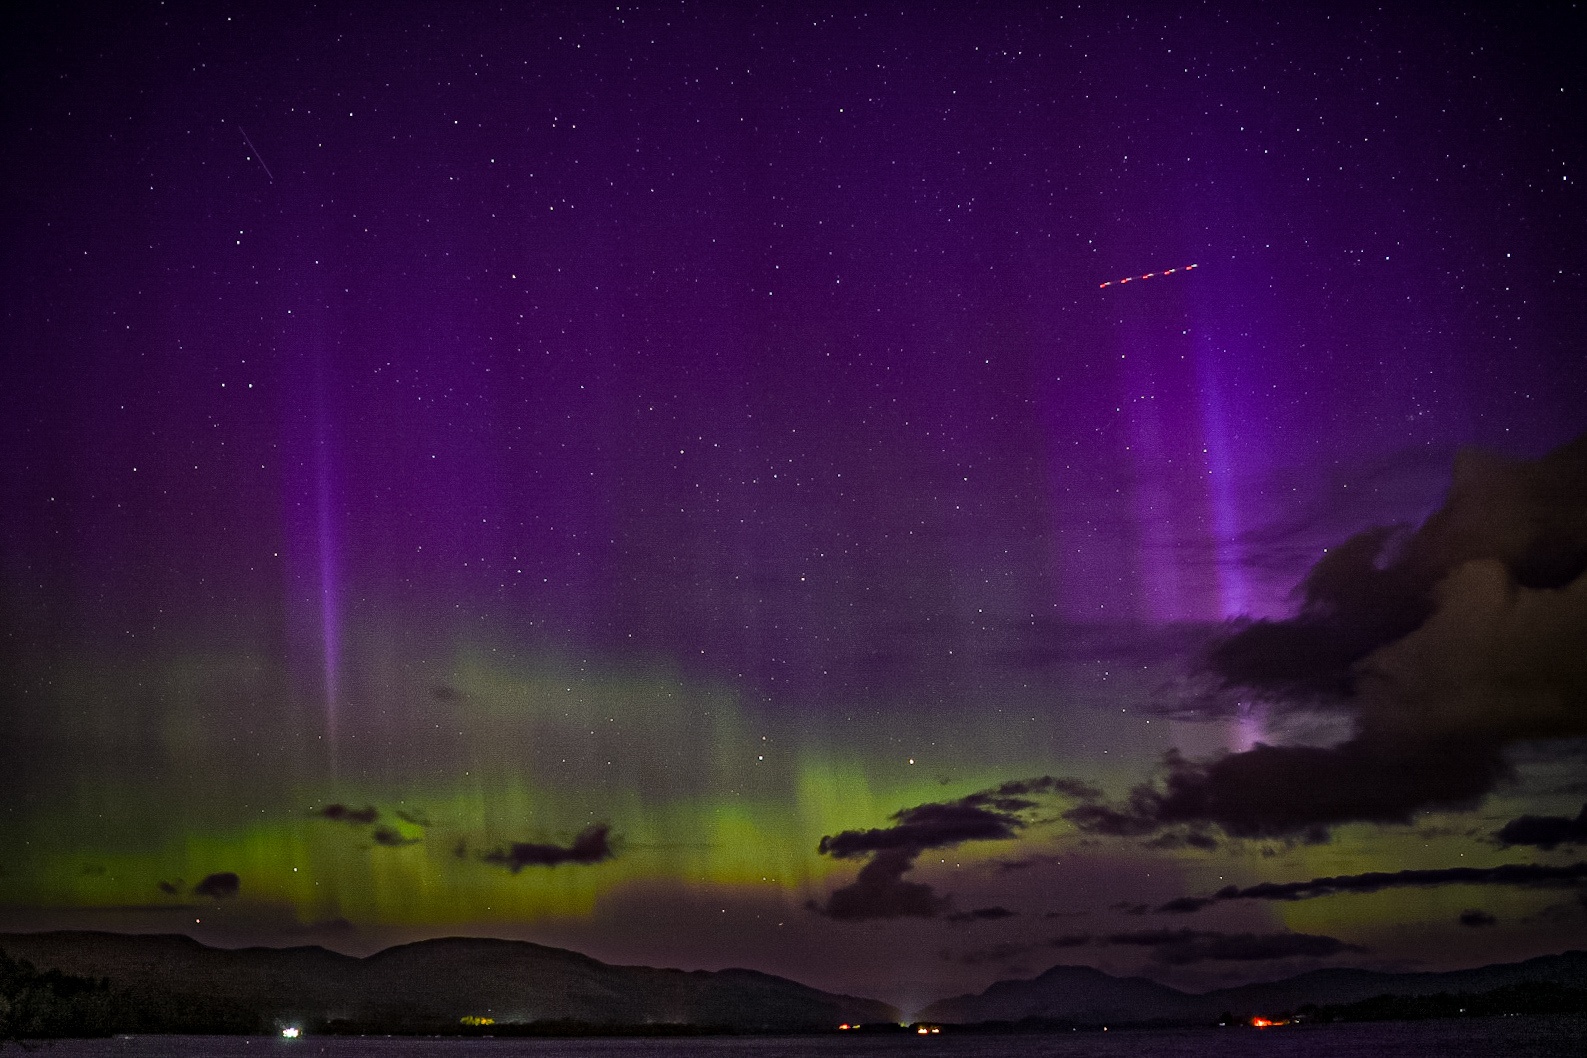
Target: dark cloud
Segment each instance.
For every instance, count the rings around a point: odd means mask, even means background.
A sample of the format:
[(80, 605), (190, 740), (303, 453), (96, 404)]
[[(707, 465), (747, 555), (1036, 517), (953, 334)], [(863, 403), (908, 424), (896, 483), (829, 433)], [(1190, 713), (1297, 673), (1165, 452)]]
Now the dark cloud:
[(1062, 949), (1066, 948), (1084, 946), (1093, 942), (1093, 935), (1086, 933), (1066, 934), (1051, 938), (1047, 942), (1050, 947)]
[(1496, 917), (1480, 909), (1466, 909), (1460, 915), (1458, 919), (1461, 926), (1476, 928), (1492, 926), (1497, 923)]
[(1017, 916), (1017, 912), (998, 906), (993, 906), (947, 915), (947, 921), (958, 922), (994, 921)]
[(1246, 621), (1209, 651), (1208, 663), (1211, 670), (1229, 684), (1262, 690), (1281, 698), (1332, 698), (1349, 694), (1356, 685), (1355, 666), (1372, 652), (1414, 631), (1431, 615), (1430, 585), (1419, 571), (1395, 565), (1382, 569), (1378, 559), (1402, 531), (1401, 527), (1377, 527), (1358, 534), (1319, 559), (1301, 585), (1302, 609), (1294, 619)]
[(193, 886), (192, 891), (194, 895), (210, 897), (217, 899), (235, 897), (240, 890), (240, 878), (235, 872), (217, 872), (209, 875)]
[[(1095, 945), (1129, 946), (1148, 949), (1152, 960), (1166, 965), (1181, 966), (1210, 961), (1249, 962), (1303, 957), (1324, 958), (1347, 952), (1358, 953), (1367, 950), (1332, 937), (1299, 933), (1231, 933), (1178, 929), (1124, 931), (1102, 936), (1085, 933), (1067, 934), (1051, 938), (1044, 945), (1050, 948), (1065, 949)], [(971, 964), (1029, 952), (1032, 945), (1010, 944), (969, 952), (954, 958)]]
[(1034, 949), (1032, 944), (1006, 943), (957, 953), (950, 950), (938, 952), (941, 958), (968, 966), (996, 963), (1002, 964), (1025, 955)]
[(929, 884), (903, 881), (903, 875), (911, 869), (920, 850), (890, 849), (875, 853), (859, 872), (854, 882), (833, 891), (824, 906), (812, 900), (806, 903), (808, 909), (836, 920), (853, 921), (907, 917), (933, 918), (952, 906), (948, 897), (937, 894)]
[(1227, 886), (1209, 897), (1182, 897), (1168, 902), (1155, 909), (1160, 913), (1183, 913), (1196, 911), (1213, 903), (1241, 899), (1279, 900), (1292, 901), (1349, 893), (1362, 894), (1397, 888), (1427, 888), (1451, 885), (1502, 885), (1543, 888), (1580, 886), (1587, 881), (1587, 861), (1565, 866), (1534, 864), (1507, 864), (1488, 868), (1466, 867), (1419, 869), (1317, 878), (1306, 881), (1283, 883), (1266, 882), (1247, 887)]
[(1587, 887), (1577, 890), (1575, 901), (1552, 902), (1539, 909), (1532, 918), (1553, 924), (1574, 923), (1587, 916)]
[(1028, 793), (1056, 793), (1082, 800), (1093, 800), (1101, 796), (1102, 791), (1089, 783), (1071, 778), (1051, 777), (1044, 777), (1036, 781), (1040, 786), (1028, 789)]
[(165, 894), (173, 896), (180, 895), (181, 891), (180, 881), (175, 883), (162, 880), (156, 883), (158, 889)]
[(1298, 933), (1275, 933), (1269, 934), (1208, 932), (1182, 929), (1178, 930), (1156, 930), (1115, 933), (1104, 938), (1106, 944), (1138, 946), (1151, 949), (1151, 956), (1156, 962), (1178, 966), (1207, 961), (1258, 961), (1302, 957), (1322, 958), (1346, 952), (1358, 952), (1366, 950), (1331, 937)]
[(949, 802), (924, 804), (895, 813), (893, 826), (862, 831), (846, 831), (821, 838), (817, 851), (841, 860), (889, 850), (912, 850), (915, 854), (927, 849), (953, 846), (968, 841), (1011, 839), (1027, 822), (1019, 814), (1035, 807), (1034, 795), (1062, 793), (1072, 796), (1096, 796), (1095, 788), (1076, 780), (1042, 777), (1035, 779), (1014, 781)]
[(1144, 843), (1147, 847), (1158, 849), (1168, 849), (1195, 848), (1207, 851), (1215, 850), (1218, 846), (1218, 840), (1202, 830), (1191, 829), (1183, 831), (1170, 831), (1160, 834)]
[(1008, 839), (1014, 836), (1021, 821), (1010, 812), (955, 802), (925, 804), (899, 812), (894, 817), (898, 822), (895, 826), (861, 831), (847, 831), (820, 839), (818, 852), (839, 859), (853, 858), (879, 852), (910, 851), (915, 854), (927, 849), (956, 845), (963, 842)]
[(396, 813), (398, 818), (412, 825), (423, 828), (427, 828), (433, 825), (433, 822), (427, 817), (421, 813), (415, 811), (399, 810)]
[(851, 884), (833, 891), (825, 905), (810, 900), (808, 909), (835, 919), (851, 921), (903, 917), (936, 917), (952, 906), (948, 897), (938, 895), (929, 884), (904, 881), (903, 876), (913, 868), (916, 859), (924, 850), (954, 846), (969, 841), (1003, 840), (1015, 837), (1029, 822), (1028, 813), (1039, 804), (1033, 797), (1055, 794), (1090, 797), (1098, 795), (1094, 787), (1079, 781), (1046, 776), (1025, 780), (1016, 780), (948, 802), (928, 803), (895, 812), (893, 826), (843, 832), (820, 839), (818, 852), (840, 859), (871, 857)]
[(377, 826), (371, 834), (372, 839), (376, 844), (387, 847), (399, 847), (419, 843), (421, 839), (406, 837), (394, 828), (387, 826)]
[(356, 809), (339, 803), (333, 803), (318, 810), (315, 814), (328, 820), (354, 825), (367, 825), (376, 822), (380, 815), (374, 805)]
[(1061, 863), (1061, 857), (1051, 854), (1038, 854), (1013, 860), (1003, 860), (995, 861), (996, 868), (1001, 872), (1006, 872), (1024, 870), (1039, 866)]
[(1080, 805), (1064, 814), (1083, 831), (1118, 836), (1144, 836), (1173, 825), (1215, 823), (1235, 837), (1299, 836), (1304, 840), (1325, 841), (1328, 826), (1349, 822), (1407, 822), (1415, 811), (1430, 804), (1471, 807), (1506, 774), (1503, 758), (1490, 747), (1454, 738), (1411, 745), (1394, 745), (1358, 738), (1334, 747), (1256, 745), (1253, 749), (1204, 763), (1188, 761), (1172, 750), (1164, 758), (1165, 776), (1158, 784), (1136, 787), (1125, 806)]
[(1533, 846), (1549, 851), (1562, 844), (1587, 844), (1587, 804), (1574, 819), (1564, 817), (1524, 815), (1510, 821), (1493, 836), (1501, 846)]
[(1136, 788), (1120, 806), (1088, 802), (1065, 814), (1083, 831), (1125, 837), (1150, 835), (1172, 826), (1216, 825), (1235, 837), (1310, 837), (1347, 822), (1404, 823), (1424, 809), (1472, 807), (1510, 773), (1505, 751), (1522, 742), (1587, 737), (1587, 471), (1586, 435), (1538, 461), (1516, 462), (1478, 452), (1462, 452), (1445, 505), (1412, 533), (1384, 527), (1359, 534), (1324, 556), (1302, 583), (1300, 612), (1290, 619), (1243, 622), (1207, 652), (1207, 670), (1223, 687), (1290, 707), (1323, 705), (1348, 717), (1353, 734), (1334, 746), (1266, 745), (1201, 763), (1167, 755), (1160, 780)]
[[(611, 858), (615, 855), (609, 840), (609, 824), (593, 824), (582, 831), (566, 846), (544, 843), (513, 843), (505, 849), (494, 850), (480, 854), (479, 858), (484, 862), (506, 867), (515, 874), (524, 868), (537, 866), (552, 867), (564, 864), (595, 864)], [(463, 855), (464, 847), (459, 845), (459, 855)]]

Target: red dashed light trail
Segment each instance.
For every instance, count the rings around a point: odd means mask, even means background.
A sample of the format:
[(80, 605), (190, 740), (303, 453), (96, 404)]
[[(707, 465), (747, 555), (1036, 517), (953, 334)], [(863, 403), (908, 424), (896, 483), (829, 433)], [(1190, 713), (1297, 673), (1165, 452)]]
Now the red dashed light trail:
[(1115, 285), (1121, 285), (1136, 281), (1149, 279), (1158, 276), (1168, 276), (1180, 272), (1187, 272), (1197, 268), (1198, 264), (1191, 264), (1180, 268), (1172, 268), (1159, 272), (1148, 273), (1138, 276), (1128, 276), (1115, 281), (1109, 281), (1099, 284), (1100, 288), (1105, 288)]

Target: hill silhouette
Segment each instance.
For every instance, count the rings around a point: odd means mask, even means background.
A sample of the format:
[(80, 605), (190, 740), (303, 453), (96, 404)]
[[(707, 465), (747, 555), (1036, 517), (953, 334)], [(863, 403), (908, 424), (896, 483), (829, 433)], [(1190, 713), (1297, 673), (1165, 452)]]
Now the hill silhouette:
[(1297, 1009), (1305, 1005), (1345, 1005), (1386, 995), (1413, 996), (1485, 992), (1535, 982), (1546, 982), (1576, 989), (1587, 988), (1587, 952), (1571, 951), (1521, 962), (1439, 973), (1394, 973), (1342, 968), (1321, 969), (1278, 981), (1191, 994), (1138, 977), (1117, 978), (1087, 966), (1058, 965), (1031, 979), (998, 981), (979, 994), (954, 997), (931, 1004), (920, 1013), (921, 1020), (946, 1023), (1013, 1022), (1027, 1019), (1089, 1023), (1217, 1018), (1221, 1012), (1268, 1012)]
[(843, 1021), (897, 1021), (898, 1011), (880, 1002), (826, 993), (783, 978), (750, 970), (699, 971), (613, 966), (575, 952), (518, 941), (457, 938), (423, 941), (391, 948), (361, 959), (317, 947), (216, 949), (181, 935), (131, 935), (91, 932), (54, 932), (34, 934), (0, 934), (0, 950), (60, 972), (107, 982), (146, 1009), (184, 1008), (213, 1012), (218, 1022), (258, 1020), (265, 1029), (276, 1023), (325, 1026), (335, 1023), (379, 1026), (385, 1031), (426, 1031), (457, 1026), (463, 1017), (492, 1018), (498, 1023), (560, 1022), (597, 1026), (696, 1025), (744, 1031), (785, 1031), (832, 1027)]

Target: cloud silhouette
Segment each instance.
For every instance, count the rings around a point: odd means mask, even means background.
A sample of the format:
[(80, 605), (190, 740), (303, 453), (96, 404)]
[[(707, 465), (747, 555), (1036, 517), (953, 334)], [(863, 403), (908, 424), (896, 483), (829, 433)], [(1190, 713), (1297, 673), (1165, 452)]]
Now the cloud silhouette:
[(1458, 920), (1459, 924), (1466, 927), (1477, 928), (1492, 926), (1497, 923), (1496, 917), (1480, 909), (1466, 909), (1459, 916)]
[(367, 825), (376, 822), (380, 816), (374, 805), (356, 809), (339, 803), (333, 803), (319, 810), (315, 814), (328, 820), (354, 825)]
[(995, 921), (1017, 916), (1018, 913), (1000, 906), (992, 906), (947, 915), (947, 921), (958, 923), (962, 922)]
[(1548, 851), (1562, 844), (1587, 844), (1587, 804), (1574, 819), (1565, 817), (1524, 815), (1510, 821), (1493, 836), (1501, 846), (1534, 846)]
[(582, 831), (566, 846), (544, 843), (514, 843), (504, 848), (480, 853), (479, 859), (484, 862), (505, 867), (514, 874), (527, 867), (553, 867), (565, 864), (590, 865), (610, 859), (615, 855), (609, 839), (610, 828), (607, 823), (590, 825)]
[(1300, 933), (1274, 933), (1266, 934), (1209, 932), (1181, 929), (1115, 933), (1105, 938), (1105, 944), (1149, 947), (1152, 960), (1166, 965), (1181, 966), (1207, 961), (1260, 961), (1299, 957), (1322, 958), (1346, 952), (1360, 952), (1366, 950), (1333, 937)]
[(400, 847), (419, 843), (422, 839), (406, 837), (394, 828), (387, 826), (377, 826), (370, 836), (377, 845), (388, 847)]
[(1084, 946), (1093, 942), (1093, 936), (1088, 933), (1080, 933), (1076, 934), (1064, 934), (1048, 939), (1048, 946), (1061, 949), (1066, 948)]
[(1125, 837), (1146, 836), (1172, 826), (1217, 826), (1233, 836), (1322, 839), (1330, 827), (1349, 822), (1404, 823), (1424, 809), (1472, 807), (1510, 773), (1505, 750), (1518, 742), (1587, 737), (1587, 476), (1586, 435), (1537, 461), (1512, 461), (1475, 451), (1461, 453), (1445, 505), (1412, 533), (1384, 527), (1360, 533), (1318, 561), (1301, 586), (1302, 606), (1292, 619), (1243, 621), (1207, 652), (1206, 669), (1221, 685), (1289, 708), (1325, 706), (1349, 717), (1353, 735), (1334, 746), (1264, 746), (1202, 762), (1167, 754), (1159, 780), (1138, 786), (1121, 805), (1087, 802), (1065, 814), (1082, 831)]
[(207, 876), (194, 885), (191, 891), (194, 895), (203, 896), (219, 899), (235, 897), (240, 890), (240, 878), (235, 872), (217, 872)]
[(978, 792), (951, 802), (929, 803), (901, 810), (891, 817), (896, 821), (893, 826), (862, 831), (847, 831), (820, 839), (818, 852), (841, 859), (890, 850), (922, 850), (952, 846), (968, 841), (999, 840), (1013, 837), (1027, 822), (1019, 814), (1037, 806), (1032, 796), (1053, 793), (1090, 797), (1098, 795), (1095, 788), (1078, 781), (1045, 776), (1035, 779), (1010, 781), (990, 790)]
[(940, 958), (968, 966), (975, 966), (990, 963), (1004, 963), (1027, 954), (1034, 949), (1035, 945), (1020, 943), (1006, 943), (960, 952), (945, 950), (938, 952)]
[(1156, 908), (1158, 913), (1191, 913), (1218, 902), (1248, 899), (1294, 901), (1347, 893), (1369, 893), (1398, 888), (1428, 888), (1452, 885), (1501, 885), (1536, 888), (1575, 887), (1587, 882), (1587, 861), (1565, 866), (1534, 864), (1508, 864), (1485, 868), (1465, 867), (1418, 869), (1316, 878), (1304, 881), (1283, 883), (1267, 882), (1245, 887), (1227, 886), (1208, 897), (1180, 897)]
[(1029, 822), (1028, 813), (1039, 804), (1033, 797), (1052, 794), (1091, 797), (1099, 795), (1094, 786), (1075, 780), (1046, 776), (1025, 780), (1016, 780), (951, 801), (921, 804), (893, 814), (893, 826), (843, 832), (820, 839), (818, 852), (839, 859), (871, 856), (852, 883), (833, 891), (824, 905), (810, 900), (806, 908), (831, 918), (849, 921), (906, 917), (933, 918), (951, 908), (951, 899), (937, 894), (929, 884), (904, 881), (922, 851), (974, 841), (1006, 840), (1015, 837)]
[(951, 803), (929, 803), (902, 810), (893, 817), (899, 822), (893, 827), (844, 832), (822, 838), (818, 845), (818, 852), (840, 859), (852, 858), (874, 853), (907, 850), (917, 853), (926, 849), (952, 846), (968, 841), (1000, 840), (1013, 837), (1022, 823), (1011, 811), (955, 802)]
[(890, 849), (875, 854), (860, 870), (854, 882), (833, 891), (824, 905), (811, 900), (805, 905), (808, 909), (839, 921), (856, 921), (905, 917), (933, 918), (951, 907), (951, 898), (937, 894), (929, 884), (904, 881), (902, 876), (911, 869), (920, 850)]

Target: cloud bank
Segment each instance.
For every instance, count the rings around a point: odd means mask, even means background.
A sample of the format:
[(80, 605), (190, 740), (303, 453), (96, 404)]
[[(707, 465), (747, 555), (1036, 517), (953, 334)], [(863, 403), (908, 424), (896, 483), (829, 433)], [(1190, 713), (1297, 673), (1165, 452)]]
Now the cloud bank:
[(1294, 901), (1348, 893), (1363, 894), (1398, 888), (1428, 888), (1452, 885), (1501, 885), (1538, 888), (1579, 886), (1587, 882), (1587, 861), (1564, 866), (1533, 864), (1506, 864), (1488, 868), (1466, 867), (1418, 869), (1316, 878), (1311, 880), (1283, 883), (1266, 882), (1247, 887), (1227, 886), (1208, 897), (1182, 897), (1168, 902), (1155, 909), (1160, 913), (1191, 913), (1218, 902), (1249, 899)]
[(1088, 946), (1125, 946), (1146, 949), (1150, 959), (1166, 966), (1185, 966), (1205, 962), (1250, 962), (1297, 958), (1325, 958), (1344, 953), (1358, 953), (1368, 950), (1329, 936), (1295, 933), (1232, 933), (1179, 929), (1127, 931), (1097, 937), (1089, 933), (1061, 935), (1039, 943), (1005, 943), (958, 953), (943, 951), (941, 957), (967, 965), (1005, 961), (1030, 954), (1042, 948), (1067, 949)]
[(1260, 961), (1300, 957), (1323, 958), (1347, 952), (1361, 952), (1367, 950), (1332, 937), (1300, 933), (1224, 933), (1181, 929), (1128, 932), (1109, 935), (1104, 942), (1114, 945), (1130, 945), (1148, 948), (1152, 959), (1166, 965), (1181, 966), (1208, 961)]
[(1290, 619), (1243, 621), (1208, 651), (1206, 670), (1226, 690), (1255, 696), (1284, 707), (1321, 707), (1345, 712), (1355, 729), (1350, 739), (1328, 747), (1262, 745), (1206, 762), (1168, 754), (1160, 780), (1138, 786), (1122, 805), (1084, 804), (1066, 814), (1082, 831), (1140, 837), (1173, 826), (1218, 827), (1232, 836), (1325, 839), (1329, 827), (1350, 822), (1405, 823), (1421, 810), (1471, 808), (1509, 774), (1506, 749), (1522, 741), (1587, 737), (1587, 490), (1587, 435), (1537, 461), (1512, 461), (1473, 450), (1461, 453), (1444, 506), (1413, 532), (1378, 527), (1359, 534), (1324, 556), (1302, 582), (1300, 611)]
[(504, 848), (481, 853), (479, 857), (481, 861), (506, 868), (515, 874), (527, 867), (553, 867), (565, 864), (595, 864), (612, 858), (615, 854), (609, 839), (610, 829), (608, 823), (590, 825), (582, 831), (566, 846), (544, 843), (514, 843)]
[(1574, 819), (1565, 817), (1524, 815), (1510, 821), (1493, 836), (1501, 846), (1532, 846), (1548, 851), (1565, 844), (1587, 844), (1587, 804)]
[[(951, 898), (937, 894), (929, 884), (903, 880), (921, 853), (929, 849), (952, 847), (967, 842), (1012, 839), (1030, 823), (1028, 814), (1039, 803), (1031, 798), (1052, 793), (1093, 799), (1099, 792), (1084, 782), (1045, 776), (1011, 782), (952, 801), (922, 804), (893, 814), (893, 826), (844, 832), (821, 838), (817, 851), (840, 860), (870, 856), (853, 882), (832, 892), (825, 903), (809, 902), (807, 908), (834, 919), (852, 921), (906, 917), (931, 918), (950, 910)], [(969, 911), (968, 917), (1002, 917)]]
[(240, 878), (235, 872), (217, 872), (207, 876), (194, 885), (191, 891), (193, 895), (222, 899), (236, 896), (240, 890)]

